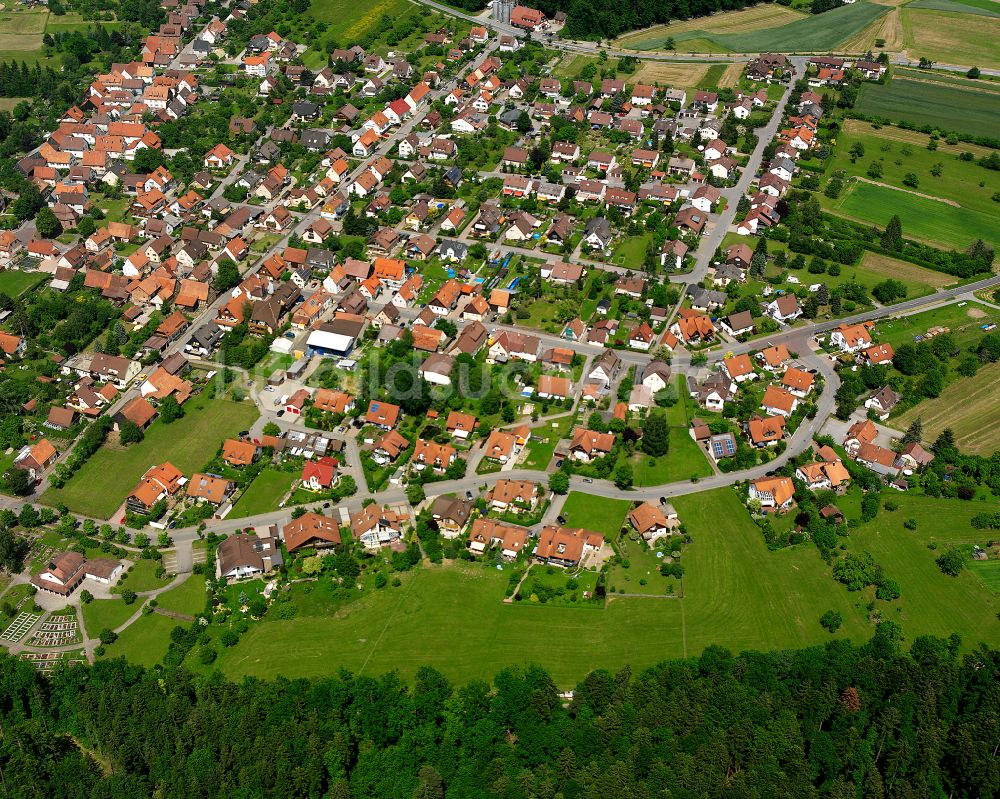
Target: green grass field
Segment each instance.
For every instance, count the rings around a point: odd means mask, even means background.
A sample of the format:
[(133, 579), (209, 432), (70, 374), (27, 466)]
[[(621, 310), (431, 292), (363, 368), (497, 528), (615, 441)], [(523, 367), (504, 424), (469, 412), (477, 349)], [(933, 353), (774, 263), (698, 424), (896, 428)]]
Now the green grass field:
[(854, 220), (883, 227), (887, 224), (892, 215), (898, 215), (902, 223), (904, 237), (912, 238), (947, 248), (963, 250), (974, 240), (981, 237), (996, 248), (1000, 248), (1000, 231), (993, 221), (990, 214), (962, 208), (894, 189), (860, 182), (851, 182), (839, 199), (831, 205), (834, 212)]
[(857, 110), (866, 115), (895, 120), (904, 120), (920, 125), (930, 125), (941, 129), (981, 136), (995, 136), (1000, 120), (1000, 93), (970, 89), (950, 85), (922, 82), (896, 77), (887, 84), (866, 83), (862, 86), (856, 106)]
[(25, 272), (17, 270), (0, 271), (0, 292), (6, 294), (12, 298), (16, 298), (25, 291), (45, 281), (49, 276), (42, 272)]
[[(852, 133), (841, 133), (827, 167), (827, 175), (843, 170), (848, 175), (865, 177), (870, 166), (877, 162), (883, 171), (878, 181), (905, 190), (903, 179), (910, 172), (919, 180), (917, 191), (957, 203), (962, 207), (993, 215), (998, 212), (998, 204), (991, 198), (1000, 188), (1000, 173), (985, 169), (974, 162), (962, 161), (955, 152), (930, 151), (926, 148), (886, 139), (874, 132), (870, 134)], [(850, 150), (860, 144), (864, 149), (864, 155), (852, 162)], [(931, 171), (937, 163), (941, 165), (941, 174), (935, 177)]]
[(703, 77), (698, 83), (698, 88), (704, 90), (709, 90), (717, 88), (721, 79), (728, 68), (729, 64), (713, 64), (708, 69)]
[(632, 505), (631, 501), (598, 497), (575, 491), (571, 491), (567, 496), (561, 515), (565, 517), (567, 526), (584, 528), (599, 532), (610, 538), (616, 538)]
[(88, 637), (96, 638), (103, 629), (114, 629), (121, 625), (136, 612), (141, 608), (139, 601), (131, 605), (127, 605), (120, 599), (96, 599), (88, 604), (82, 606), (84, 621)]
[(969, 561), (968, 566), (969, 570), (981, 580), (986, 587), (994, 593), (1000, 594), (1000, 560), (993, 559), (985, 561)]
[[(767, 51), (790, 52), (808, 52), (829, 50), (858, 33), (888, 11), (888, 7), (862, 1), (849, 5), (845, 5), (819, 15), (810, 15), (777, 28), (726, 34), (713, 34), (706, 31), (700, 35), (733, 52), (762, 52)], [(677, 44), (682, 51), (689, 47), (681, 36)]]
[(147, 469), (168, 460), (187, 475), (194, 473), (214, 456), (224, 438), (235, 436), (240, 430), (248, 429), (259, 415), (254, 403), (210, 399), (200, 394), (185, 404), (185, 417), (169, 425), (156, 421), (149, 427), (143, 441), (124, 450), (104, 447), (91, 458), (62, 489), (49, 489), (41, 499), (50, 504), (64, 503), (73, 511), (99, 518), (108, 518), (119, 506)]
[(610, 593), (622, 592), (655, 596), (676, 595), (680, 588), (681, 582), (677, 578), (664, 576), (658, 571), (662, 559), (656, 556), (657, 552), (666, 553), (664, 542), (659, 542), (653, 549), (624, 535), (618, 542), (618, 550), (624, 560), (628, 562), (628, 569), (622, 561), (611, 567), (608, 576), (608, 589)]
[(193, 574), (178, 586), (158, 596), (157, 603), (160, 608), (190, 615), (195, 615), (204, 611), (206, 606), (206, 580), (202, 575)]
[[(883, 610), (883, 616), (899, 621), (909, 641), (919, 635), (944, 635), (951, 632), (960, 633), (966, 647), (975, 647), (980, 641), (994, 645), (1000, 637), (1000, 621), (997, 617), (1000, 601), (977, 576), (967, 570), (955, 578), (944, 575), (935, 564), (935, 558), (950, 546), (980, 542), (987, 536), (971, 527), (969, 519), (984, 509), (980, 503), (905, 495), (892, 497), (900, 506), (895, 512), (881, 510), (876, 519), (853, 531), (847, 542), (850, 550), (870, 552), (900, 586), (901, 598)], [(908, 531), (902, 525), (907, 518), (915, 518), (918, 523), (917, 531)], [(929, 542), (938, 545), (936, 552), (926, 547)]]
[(263, 470), (254, 480), (239, 499), (230, 514), (228, 518), (240, 518), (278, 509), (278, 503), (291, 487), (296, 477), (294, 473), (269, 470)]
[[(680, 27), (659, 26), (648, 36), (623, 37), (623, 43), (634, 49), (647, 50), (660, 48), (668, 36), (674, 39), (678, 52), (733, 52), (750, 53), (770, 51), (783, 52), (815, 52), (832, 50), (861, 31), (889, 11), (890, 7), (862, 1), (816, 15), (804, 15), (785, 24), (754, 29), (756, 25), (748, 24), (744, 30), (732, 30), (726, 33), (713, 29), (714, 23), (726, 24), (728, 15), (720, 14), (715, 18), (689, 20)], [(699, 22), (704, 23), (694, 29)]]
[(712, 475), (713, 471), (707, 457), (688, 432), (691, 419), (697, 415), (705, 416), (691, 401), (684, 375), (677, 375), (675, 386), (677, 390), (678, 401), (665, 410), (669, 427), (670, 442), (668, 454), (654, 460), (654, 464), (650, 465), (648, 456), (638, 452), (632, 459), (634, 481), (636, 486), (649, 486), (678, 481), (689, 480), (692, 476), (701, 477)]
[(614, 264), (630, 269), (641, 270), (643, 265), (648, 245), (652, 240), (652, 234), (644, 234), (640, 236), (633, 236), (623, 239), (615, 248), (611, 259)]
[(154, 613), (142, 616), (121, 633), (117, 641), (106, 647), (106, 658), (125, 657), (131, 662), (150, 667), (160, 662), (167, 651), (170, 640), (169, 636), (173, 627), (185, 625), (175, 619)]
[(377, 23), (381, 16), (398, 17), (415, 7), (404, 0), (377, 0), (371, 3), (360, 3), (349, 0), (315, 0), (309, 5), (308, 16), (328, 23), (327, 36), (332, 35), (339, 41), (347, 41), (355, 38)]
[(955, 0), (912, 0), (906, 4), (907, 8), (914, 9), (916, 8), (996, 17), (1000, 17), (1000, 12), (996, 0), (963, 0), (959, 2)]
[(956, 13), (904, 6), (898, 11), (902, 30), (902, 44), (913, 57), (926, 57), (937, 63), (964, 65), (976, 65), (982, 68), (995, 68), (1000, 66), (1000, 17), (982, 14)]
[[(837, 636), (863, 641), (873, 634), (865, 606), (871, 599), (866, 592), (850, 593), (832, 578), (830, 569), (810, 544), (770, 553), (734, 491), (724, 489), (676, 498), (674, 504), (695, 541), (684, 550), (684, 600), (612, 598), (605, 609), (500, 602), (508, 575), (482, 566), (457, 564), (403, 574), (401, 588), (374, 591), (331, 616), (325, 613), (254, 624), (236, 647), (222, 650), (215, 665), (230, 678), (281, 673), (289, 677), (327, 675), (342, 667), (358, 673), (376, 674), (395, 669), (408, 678), (423, 664), (438, 668), (451, 679), (462, 680), (473, 674), (486, 678), (504, 666), (536, 662), (548, 669), (559, 686), (571, 686), (593, 668), (642, 668), (665, 658), (694, 656), (713, 643), (735, 650), (797, 648), (831, 640), (817, 621), (826, 610), (840, 611), (845, 621)], [(1000, 602), (972, 572), (950, 579), (937, 570), (927, 543), (934, 539), (940, 546), (977, 539), (967, 522), (979, 505), (894, 495), (901, 507), (892, 514), (885, 512), (847, 539), (848, 547), (870, 549), (902, 588), (901, 613), (895, 614), (894, 603), (878, 603), (884, 614), (901, 622), (908, 641), (917, 635), (960, 633), (968, 649), (981, 640), (995, 645), (1000, 638), (1000, 625), (995, 616)], [(920, 521), (916, 533), (903, 530), (902, 521), (911, 515)], [(117, 643), (108, 654), (122, 653)]]

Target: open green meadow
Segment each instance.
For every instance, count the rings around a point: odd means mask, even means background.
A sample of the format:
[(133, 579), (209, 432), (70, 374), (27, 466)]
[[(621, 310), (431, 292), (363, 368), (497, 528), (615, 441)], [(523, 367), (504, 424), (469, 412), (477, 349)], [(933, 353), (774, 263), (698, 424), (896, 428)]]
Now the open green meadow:
[(975, 239), (981, 238), (1000, 249), (1000, 231), (994, 223), (993, 216), (987, 213), (959, 207), (904, 191), (863, 182), (854, 181), (848, 184), (840, 198), (831, 204), (831, 211), (854, 220), (884, 228), (894, 214), (900, 217), (904, 236), (947, 248), (963, 250)]
[[(830, 637), (817, 623), (825, 609), (839, 609), (845, 617), (844, 632), (861, 641), (870, 635), (858, 597), (852, 597), (829, 577), (829, 571), (812, 547), (769, 553), (734, 491), (727, 489), (683, 498), (674, 504), (696, 539), (685, 551), (684, 599), (612, 598), (604, 609), (522, 603), (507, 606), (501, 601), (508, 576), (491, 568), (456, 563), (441, 569), (422, 569), (402, 575), (402, 587), (373, 592), (334, 614), (255, 623), (236, 647), (222, 650), (216, 665), (229, 676), (282, 673), (291, 676), (328, 674), (343, 666), (355, 672), (379, 673), (396, 668), (408, 678), (422, 665), (433, 665), (452, 679), (491, 675), (504, 666), (535, 662), (549, 669), (558, 685), (570, 686), (593, 668), (645, 667), (666, 658), (694, 655), (712, 643), (739, 649), (795, 647), (822, 642)], [(605, 500), (590, 498), (596, 505), (574, 501), (588, 513)]]
[(187, 402), (183, 418), (169, 425), (157, 420), (147, 430), (143, 441), (124, 449), (107, 445), (94, 454), (63, 488), (47, 490), (41, 500), (52, 505), (63, 502), (73, 511), (98, 518), (110, 518), (147, 469), (168, 460), (188, 476), (198, 470), (215, 455), (223, 440), (249, 428), (259, 415), (254, 403), (209, 398), (202, 393)]
[[(508, 575), (494, 569), (460, 563), (402, 574), (402, 587), (372, 592), (337, 611), (253, 624), (236, 647), (221, 650), (216, 665), (228, 676), (283, 674), (290, 677), (330, 674), (343, 666), (355, 672), (380, 673), (394, 668), (410, 678), (421, 665), (431, 665), (457, 681), (474, 674), (487, 678), (504, 666), (536, 662), (548, 669), (561, 687), (571, 685), (593, 668), (645, 667), (665, 658), (694, 656), (713, 643), (735, 650), (803, 647), (831, 639), (817, 621), (826, 610), (840, 611), (845, 622), (837, 634), (861, 642), (873, 633), (868, 617), (869, 592), (850, 593), (831, 577), (831, 571), (810, 544), (770, 553), (734, 490), (721, 489), (677, 498), (674, 503), (695, 541), (684, 549), (683, 599), (611, 598), (605, 609), (501, 602)], [(952, 579), (937, 570), (929, 541), (940, 546), (978, 540), (968, 523), (978, 504), (893, 495), (901, 507), (893, 513), (885, 512), (846, 539), (849, 548), (870, 550), (903, 589), (898, 603), (877, 603), (884, 616), (900, 621), (908, 641), (918, 634), (961, 634), (966, 647), (1000, 641), (999, 600), (971, 572)], [(593, 514), (604, 500), (571, 495), (576, 510)], [(903, 519), (918, 518), (916, 532), (903, 530)], [(856, 504), (846, 497), (844, 506), (856, 514)], [(201, 669), (192, 656), (187, 663)]]
[(861, 0), (818, 15), (806, 14), (776, 4), (766, 3), (740, 10), (680, 21), (625, 35), (617, 41), (621, 46), (639, 50), (663, 49), (668, 39), (673, 39), (677, 52), (738, 52), (747, 53), (771, 51), (784, 52), (817, 52), (833, 50), (854, 37), (889, 11), (890, 7)]
[(80, 30), (85, 30), (95, 24), (100, 24), (109, 29), (120, 27), (122, 23), (113, 21), (98, 23), (75, 12), (66, 13), (58, 16), (50, 13), (47, 8), (26, 9), (15, 6), (0, 11), (0, 61), (14, 60), (19, 63), (23, 61), (32, 67), (36, 62), (49, 64), (58, 69), (61, 62), (61, 56), (57, 55), (51, 58), (46, 56), (43, 45), (43, 36), (47, 33), (52, 35)]
[[(988, 535), (971, 527), (968, 520), (985, 509), (980, 503), (946, 500), (904, 494), (891, 497), (900, 507), (895, 511), (880, 510), (877, 518), (853, 531), (847, 541), (849, 550), (870, 552), (888, 575), (900, 584), (901, 598), (891, 603), (879, 603), (884, 617), (900, 623), (909, 642), (919, 635), (946, 635), (954, 631), (961, 636), (966, 647), (973, 647), (982, 641), (995, 646), (1000, 636), (1000, 620), (996, 617), (1000, 606), (1000, 597), (991, 592), (976, 575), (965, 569), (956, 578), (943, 574), (934, 561), (948, 547), (982, 542)], [(917, 520), (917, 530), (907, 531), (902, 524), (908, 517)], [(928, 548), (929, 543), (935, 545), (935, 550)]]
[(228, 518), (241, 518), (278, 509), (278, 503), (289, 490), (296, 477), (293, 473), (265, 469), (254, 480), (238, 500)]
[(887, 84), (867, 83), (862, 86), (855, 108), (863, 114), (896, 121), (903, 120), (919, 125), (929, 125), (948, 131), (952, 130), (977, 136), (996, 136), (1000, 121), (1000, 93), (971, 87), (967, 89), (956, 86), (896, 77)]
[(1000, 594), (1000, 560), (994, 559), (984, 561), (970, 561), (968, 565), (970, 571), (980, 579), (989, 589), (995, 593)]
[(982, 68), (995, 68), (1000, 66), (1000, 15), (988, 14), (966, 7), (962, 13), (954, 13), (953, 9), (941, 11), (907, 5), (899, 10), (902, 30), (902, 43), (913, 58), (924, 57), (936, 62), (963, 65), (976, 65)]
[[(847, 175), (865, 178), (872, 164), (877, 163), (883, 172), (877, 181), (907, 192), (903, 182), (905, 175), (912, 174), (918, 178), (917, 191), (955, 203), (963, 208), (978, 211), (992, 216), (1000, 211), (1000, 207), (992, 198), (1000, 189), (1000, 173), (984, 168), (974, 161), (963, 161), (956, 152), (933, 151), (912, 144), (881, 138), (878, 130), (870, 133), (841, 133), (827, 165), (827, 175), (843, 170)], [(859, 145), (864, 148), (864, 155), (852, 160), (851, 150)], [(935, 176), (931, 171), (939, 164), (941, 175)]]

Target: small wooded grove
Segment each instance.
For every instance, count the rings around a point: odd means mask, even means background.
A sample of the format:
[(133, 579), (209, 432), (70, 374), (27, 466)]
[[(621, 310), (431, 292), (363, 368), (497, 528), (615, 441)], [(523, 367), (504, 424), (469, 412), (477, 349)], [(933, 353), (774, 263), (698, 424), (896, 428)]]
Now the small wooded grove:
[(960, 656), (958, 639), (918, 638), (904, 651), (896, 624), (886, 621), (865, 646), (838, 641), (806, 650), (738, 655), (711, 646), (698, 658), (663, 663), (640, 673), (594, 671), (577, 686), (572, 701), (561, 700), (551, 676), (537, 666), (503, 669), (490, 684), (478, 678), (458, 687), (430, 668), (420, 668), (411, 686), (394, 673), (376, 677), (340, 673), (326, 679), (228, 681), (219, 675), (198, 678), (181, 669), (148, 671), (120, 660), (70, 668), (47, 678), (8, 656), (0, 659), (0, 795), (7, 797), (119, 797), (320, 798), (503, 797), (513, 799), (607, 799), (743, 797), (953, 799), (997, 796), (1000, 789), (997, 750), (1000, 739), (1000, 653), (983, 648)]

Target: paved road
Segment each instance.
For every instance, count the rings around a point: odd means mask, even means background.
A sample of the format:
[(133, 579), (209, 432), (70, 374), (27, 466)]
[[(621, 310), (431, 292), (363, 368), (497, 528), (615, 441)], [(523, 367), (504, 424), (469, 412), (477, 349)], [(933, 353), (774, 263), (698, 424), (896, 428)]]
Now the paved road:
[[(765, 150), (778, 131), (792, 87), (788, 86), (785, 90), (766, 126), (755, 131), (758, 138), (758, 142), (746, 165), (743, 167), (740, 178), (735, 186), (721, 190), (727, 202), (726, 208), (718, 215), (713, 218), (709, 232), (702, 236), (698, 244), (695, 267), (689, 274), (676, 278), (688, 284), (699, 283), (705, 278), (715, 253), (735, 219), (739, 201), (748, 191), (762, 164)], [(796, 79), (805, 73), (806, 58), (793, 59)]]
[(709, 360), (717, 360), (730, 352), (737, 354), (747, 353), (773, 344), (788, 343), (802, 338), (804, 333), (807, 338), (833, 330), (843, 324), (853, 324), (904, 315), (929, 305), (935, 305), (965, 297), (975, 291), (1000, 285), (1000, 274), (954, 288), (939, 291), (933, 294), (888, 306), (882, 306), (872, 310), (845, 317), (812, 323), (803, 327), (789, 329), (783, 332), (776, 333), (765, 340), (760, 339), (728, 347), (724, 353), (720, 351), (712, 354)]

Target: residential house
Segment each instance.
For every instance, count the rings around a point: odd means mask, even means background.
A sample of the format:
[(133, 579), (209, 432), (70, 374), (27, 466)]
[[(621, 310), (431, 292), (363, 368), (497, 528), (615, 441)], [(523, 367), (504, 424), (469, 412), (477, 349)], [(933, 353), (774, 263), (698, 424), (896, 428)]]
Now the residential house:
[(599, 533), (584, 529), (572, 529), (554, 525), (545, 525), (540, 532), (538, 542), (533, 553), (539, 561), (559, 566), (570, 567), (580, 566), (591, 554), (600, 552), (604, 545), (604, 536)]
[(680, 523), (677, 514), (672, 505), (667, 504), (664, 509), (648, 502), (642, 502), (630, 511), (628, 518), (629, 522), (636, 531), (647, 543), (651, 544), (661, 538), (666, 538), (680, 531)]
[(614, 446), (615, 440), (614, 434), (598, 432), (582, 427), (576, 427), (573, 432), (569, 447), (570, 455), (575, 459), (586, 463), (597, 458), (610, 454)]
[(751, 500), (757, 500), (765, 511), (771, 510), (780, 512), (789, 509), (794, 503), (794, 483), (789, 477), (774, 477), (772, 478), (761, 478), (750, 482), (749, 495)]

